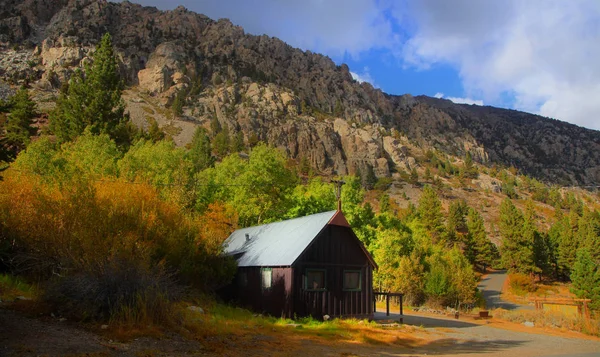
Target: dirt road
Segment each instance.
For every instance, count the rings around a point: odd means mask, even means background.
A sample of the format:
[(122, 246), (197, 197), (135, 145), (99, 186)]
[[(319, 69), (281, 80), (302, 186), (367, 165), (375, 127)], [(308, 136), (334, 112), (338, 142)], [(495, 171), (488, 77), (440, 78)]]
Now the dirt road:
[(478, 287), (482, 293), (487, 305), (486, 304), (487, 309), (502, 308), (506, 310), (525, 309), (533, 309), (533, 307), (528, 305), (521, 305), (502, 300), (501, 295), (503, 286), (508, 276), (504, 270), (490, 271), (480, 282)]

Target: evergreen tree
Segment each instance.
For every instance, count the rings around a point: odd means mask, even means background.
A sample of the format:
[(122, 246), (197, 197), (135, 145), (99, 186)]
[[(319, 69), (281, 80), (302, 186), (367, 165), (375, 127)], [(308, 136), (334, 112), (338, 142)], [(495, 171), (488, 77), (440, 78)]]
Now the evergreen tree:
[(211, 144), (205, 128), (199, 127), (195, 131), (190, 145), (190, 149), (187, 154), (188, 159), (192, 162), (194, 172), (199, 172), (209, 167), (213, 166), (215, 160), (211, 152)]
[(533, 239), (530, 228), (524, 231), (525, 220), (521, 211), (515, 207), (510, 199), (505, 198), (500, 207), (500, 231), (502, 238), (502, 261), (505, 267), (513, 271), (532, 274), (536, 271), (534, 260)]
[(152, 120), (150, 125), (148, 129), (148, 135), (150, 139), (151, 140), (155, 143), (164, 139), (165, 138), (165, 134), (160, 128), (156, 120)]
[(413, 167), (411, 170), (410, 175), (410, 179), (409, 179), (411, 184), (416, 185), (418, 184), (419, 177), (416, 168)]
[(222, 131), (222, 128), (220, 123), (216, 115), (214, 115), (211, 120), (210, 124), (211, 136), (212, 137), (214, 138), (216, 135)]
[(9, 103), (10, 107), (10, 113), (7, 119), (5, 128), (6, 132), (6, 144), (14, 149), (13, 158), (20, 151), (24, 149), (29, 144), (31, 136), (35, 134), (35, 128), (32, 127), (32, 120), (37, 115), (36, 110), (36, 105), (31, 99), (28, 92), (25, 88), (22, 88), (12, 97)]
[(213, 150), (217, 156), (222, 158), (226, 156), (229, 152), (231, 139), (230, 137), (228, 125), (225, 125), (219, 133), (214, 136), (213, 145)]
[(424, 178), (425, 181), (431, 181), (432, 179), (432, 177), (431, 172), (429, 167), (427, 167), (425, 171)]
[(473, 245), (474, 257), (474, 263), (475, 263), (483, 267), (483, 271), (485, 272), (487, 266), (491, 266), (495, 258), (495, 246), (487, 237), (483, 218), (479, 212), (472, 208), (470, 208), (468, 212), (467, 218), (468, 236)]
[(175, 117), (180, 117), (183, 113), (183, 109), (185, 102), (187, 94), (187, 90), (183, 89), (180, 89), (175, 96), (171, 105), (171, 109)]
[(426, 230), (434, 242), (438, 242), (442, 238), (444, 231), (442, 208), (441, 202), (435, 190), (428, 185), (426, 185), (419, 200), (419, 205), (418, 209), (420, 220)]
[(390, 197), (388, 194), (384, 193), (382, 193), (379, 198), (379, 210), (380, 214), (383, 213), (389, 212), (390, 210), (391, 204)]
[(461, 171), (461, 176), (462, 176), (466, 178), (472, 178), (474, 179), (478, 177), (478, 172), (477, 168), (474, 164), (473, 162), (471, 153), (467, 150), (464, 161), (464, 165)]
[(231, 153), (235, 153), (243, 151), (245, 147), (244, 142), (244, 135), (242, 131), (238, 131), (234, 137), (231, 143)]
[(86, 127), (90, 127), (91, 133), (96, 134), (104, 133), (108, 134), (113, 138), (119, 138), (120, 134), (124, 129), (126, 118), (124, 114), (124, 103), (121, 97), (123, 86), (119, 73), (119, 69), (116, 56), (113, 49), (111, 37), (107, 32), (103, 37), (92, 57), (93, 63), (85, 65), (85, 74), (80, 71), (74, 73), (69, 83), (59, 96), (55, 110), (50, 113), (50, 125), (51, 129), (60, 141), (70, 141), (80, 135)]
[(583, 213), (578, 222), (578, 241), (580, 242), (580, 246), (586, 248), (589, 252), (594, 260), (600, 261), (600, 213), (597, 211), (592, 211), (587, 207), (583, 209)]
[(571, 275), (571, 279), (573, 284), (571, 290), (578, 298), (589, 299), (593, 300), (590, 307), (596, 310), (600, 310), (600, 271), (598, 261), (594, 261), (589, 251), (585, 248), (582, 248), (578, 250), (577, 249), (576, 258)]
[(362, 186), (366, 189), (369, 190), (373, 189), (373, 188), (377, 181), (377, 177), (376, 177), (372, 166), (368, 164), (367, 164), (364, 171), (361, 171), (362, 176), (361, 179)]
[(579, 222), (579, 215), (575, 209), (571, 209), (568, 216), (566, 216), (557, 224), (558, 234), (557, 255), (558, 271), (564, 278), (568, 278), (576, 258), (576, 251), (581, 246), (577, 238), (577, 233)]
[(538, 218), (535, 212), (535, 207), (532, 201), (530, 199), (527, 203), (524, 217), (523, 232), (523, 240), (532, 245), (533, 261), (533, 265), (527, 269), (530, 273), (538, 273), (540, 281), (542, 278), (542, 273), (548, 271), (548, 267), (547, 236), (538, 231), (536, 227), (536, 223)]
[(451, 203), (449, 207), (447, 223), (446, 229), (447, 237), (447, 242), (449, 246), (453, 246), (457, 242), (462, 241), (461, 237), (467, 232), (467, 227), (465, 219), (469, 208), (464, 200), (456, 200)]

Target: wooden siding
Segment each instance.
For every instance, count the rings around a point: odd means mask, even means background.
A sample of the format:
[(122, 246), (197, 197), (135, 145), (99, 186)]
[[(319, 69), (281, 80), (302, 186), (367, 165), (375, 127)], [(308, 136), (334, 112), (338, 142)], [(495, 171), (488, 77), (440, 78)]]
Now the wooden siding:
[[(233, 295), (240, 305), (261, 313), (265, 313), (277, 317), (284, 317), (289, 318), (293, 317), (293, 308), (292, 281), (293, 269), (290, 267), (267, 267), (272, 270), (272, 287), (269, 289), (262, 289), (261, 267), (240, 267), (238, 270), (232, 286), (233, 290)], [(242, 283), (242, 277), (245, 273), (247, 283), (244, 287)]]
[[(297, 316), (312, 316), (319, 319), (326, 315), (333, 317), (348, 317), (371, 318), (373, 314), (372, 267), (368, 259), (350, 228), (340, 226), (328, 225), (294, 264), (294, 276), (293, 293), (294, 309)], [(304, 289), (306, 269), (323, 269), (327, 272), (325, 277), (326, 283), (324, 291), (312, 291)], [(343, 291), (343, 275), (345, 270), (359, 270), (361, 274), (361, 291)]]

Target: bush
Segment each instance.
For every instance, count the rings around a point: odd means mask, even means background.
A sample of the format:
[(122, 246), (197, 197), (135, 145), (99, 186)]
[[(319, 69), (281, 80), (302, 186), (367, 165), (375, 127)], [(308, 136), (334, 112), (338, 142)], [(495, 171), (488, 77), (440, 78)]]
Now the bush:
[(155, 188), (148, 185), (114, 181), (70, 181), (62, 186), (45, 183), (35, 175), (14, 171), (8, 173), (0, 184), (0, 244), (3, 260), (11, 270), (37, 281), (52, 280), (47, 297), (53, 302), (72, 307), (81, 318), (102, 318), (124, 316), (138, 320), (160, 320), (167, 311), (165, 307), (174, 298), (172, 281), (209, 292), (229, 282), (235, 271), (235, 264), (231, 258), (221, 256), (221, 241), (229, 234), (222, 232), (219, 239), (213, 234), (216, 229), (206, 224), (208, 219), (186, 216), (177, 204), (163, 200)]
[(509, 275), (510, 286), (514, 293), (518, 295), (524, 295), (525, 293), (532, 292), (536, 291), (536, 287), (532, 279), (528, 276), (524, 274), (518, 273)]
[(149, 268), (130, 260), (116, 260), (104, 266), (61, 278), (53, 279), (48, 285), (43, 298), (54, 305), (61, 314), (67, 314), (78, 319), (109, 320), (137, 324), (167, 324), (172, 322), (173, 314), (171, 302), (180, 297), (183, 291), (181, 287), (176, 285), (172, 274), (167, 274), (163, 268), (159, 266)]

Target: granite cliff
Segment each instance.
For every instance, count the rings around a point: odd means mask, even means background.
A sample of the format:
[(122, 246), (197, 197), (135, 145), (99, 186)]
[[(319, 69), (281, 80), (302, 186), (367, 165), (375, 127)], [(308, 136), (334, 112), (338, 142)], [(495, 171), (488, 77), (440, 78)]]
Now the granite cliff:
[[(275, 37), (250, 35), (227, 20), (215, 21), (180, 7), (172, 11), (163, 11), (127, 2), (118, 3), (90, 0), (0, 0), (0, 79), (13, 85), (28, 83), (36, 89), (40, 102), (54, 94), (75, 68), (82, 66), (103, 33), (110, 32), (120, 57), (122, 75), (128, 87), (125, 97), (133, 121), (144, 127), (153, 119), (164, 127), (174, 128), (172, 135), (178, 144), (185, 145), (197, 124), (210, 128), (209, 122), (215, 118), (233, 134), (242, 133), (245, 141), (262, 140), (285, 149), (292, 158), (307, 158), (315, 169), (325, 174), (343, 174), (372, 170), (378, 176), (389, 176), (401, 170), (408, 171), (418, 165), (417, 156), (430, 148), (460, 158), (467, 152), (479, 163), (513, 166), (525, 173), (552, 182), (567, 185), (600, 185), (600, 132), (522, 112), (497, 108), (455, 104), (447, 100), (412, 95), (390, 96), (368, 84), (354, 81), (346, 65), (337, 65), (326, 56), (293, 48)], [(175, 118), (167, 109), (177, 95), (183, 95), (183, 114)]]

